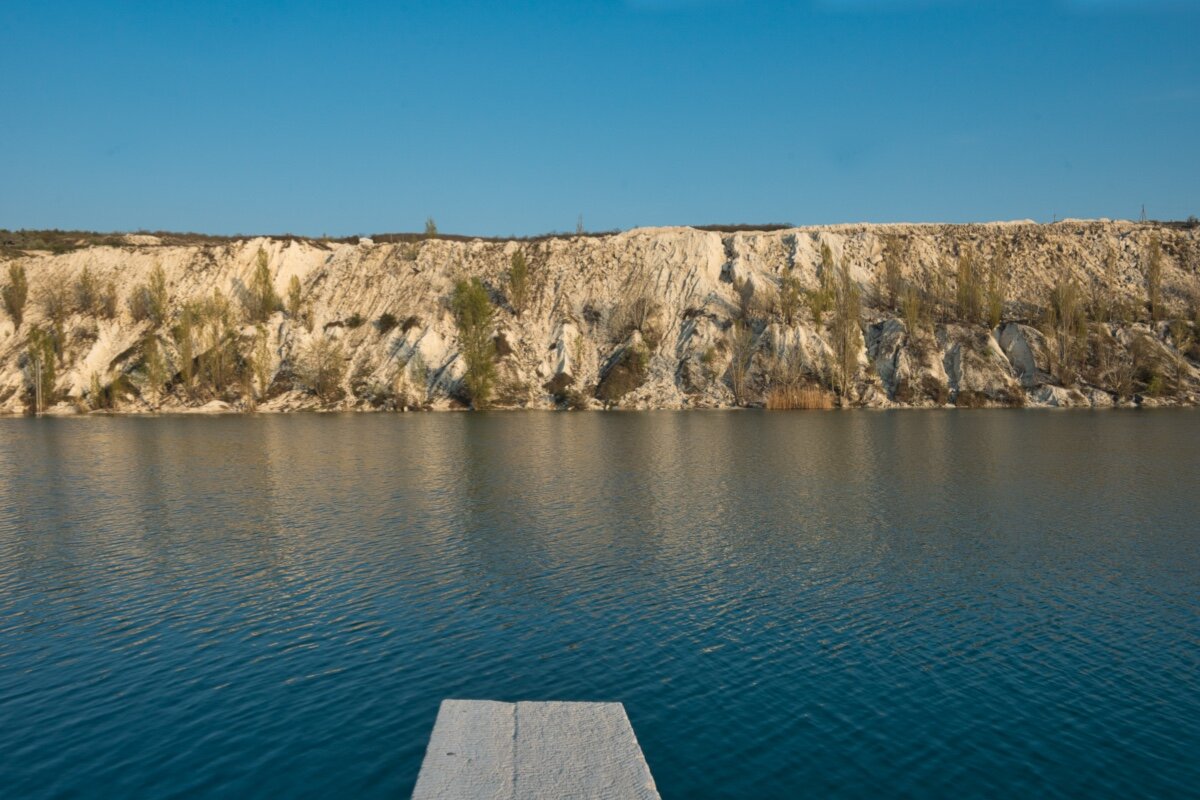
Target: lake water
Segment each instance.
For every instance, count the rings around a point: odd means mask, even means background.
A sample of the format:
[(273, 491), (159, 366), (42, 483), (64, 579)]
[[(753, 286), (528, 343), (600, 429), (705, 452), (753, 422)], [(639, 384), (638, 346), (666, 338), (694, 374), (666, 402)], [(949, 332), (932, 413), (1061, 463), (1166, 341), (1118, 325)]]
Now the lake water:
[(441, 698), (613, 700), (623, 702), (664, 798), (1197, 796), (1200, 782), (1200, 412), (858, 411), (854, 412), (544, 413), (0, 420), (0, 797), (398, 797), (410, 793)]

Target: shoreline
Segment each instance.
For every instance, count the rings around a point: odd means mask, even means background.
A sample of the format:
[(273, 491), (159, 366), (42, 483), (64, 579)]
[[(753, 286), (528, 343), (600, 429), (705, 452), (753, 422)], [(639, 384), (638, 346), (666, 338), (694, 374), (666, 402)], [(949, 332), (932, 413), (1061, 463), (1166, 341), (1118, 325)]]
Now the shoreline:
[(624, 408), (578, 410), (549, 408), (492, 408), (477, 410), (466, 408), (399, 410), (351, 408), (272, 410), (216, 410), (118, 411), (108, 410), (44, 412), (40, 414), (0, 414), (0, 420), (46, 419), (129, 418), (194, 418), (316, 416), (424, 416), (448, 414), (485, 415), (520, 415), (524, 414), (577, 415), (605, 414), (630, 415), (665, 413), (760, 413), (774, 415), (786, 415), (812, 413), (847, 413), (858, 412), (877, 413), (904, 412), (1082, 412), (1089, 413), (1122, 412), (1200, 411), (1200, 404), (1131, 404), (1109, 406), (1051, 406), (1047, 405), (963, 407), (950, 404), (942, 406), (909, 406), (905, 405), (836, 407), (824, 409), (769, 409), (762, 406)]

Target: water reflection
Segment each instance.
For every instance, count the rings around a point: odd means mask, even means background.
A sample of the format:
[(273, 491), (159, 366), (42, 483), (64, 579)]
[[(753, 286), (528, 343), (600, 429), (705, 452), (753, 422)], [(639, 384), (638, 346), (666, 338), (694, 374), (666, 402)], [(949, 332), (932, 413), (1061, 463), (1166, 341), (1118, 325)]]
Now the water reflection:
[(1193, 413), (870, 412), (801, 414), (668, 412), (639, 414), (475, 414), (0, 421), (0, 702), (3, 796), (241, 794), (393, 796), (410, 788), (438, 702), (443, 697), (616, 699), (625, 701), (664, 795), (680, 797), (917, 794), (1185, 794), (1200, 779), (1190, 755), (1200, 744), (1200, 708), (1192, 685), (1199, 652), (1200, 542), (1195, 489), (1200, 416)]

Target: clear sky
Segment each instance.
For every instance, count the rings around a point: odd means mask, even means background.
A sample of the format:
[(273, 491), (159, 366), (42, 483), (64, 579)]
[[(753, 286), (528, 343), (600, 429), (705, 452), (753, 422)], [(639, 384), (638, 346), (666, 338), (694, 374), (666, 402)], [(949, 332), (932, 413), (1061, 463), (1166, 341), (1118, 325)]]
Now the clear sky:
[(420, 229), (428, 215), (445, 231), (499, 236), (574, 229), (579, 214), (589, 230), (652, 225), (754, 222), (946, 221), (1103, 216), (1176, 218), (1200, 213), (1200, 0), (798, 0), (788, 3), (723, 0), (661, 0), (442, 2), (118, 2), (3, 0), (0, 4), (0, 227), (188, 230), (215, 233), (347, 234)]

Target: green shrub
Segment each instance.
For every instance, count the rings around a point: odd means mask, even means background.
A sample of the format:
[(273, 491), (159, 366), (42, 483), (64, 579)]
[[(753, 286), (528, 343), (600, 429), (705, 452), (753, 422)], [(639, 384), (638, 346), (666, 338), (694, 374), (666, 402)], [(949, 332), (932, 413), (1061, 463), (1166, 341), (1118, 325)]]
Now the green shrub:
[(328, 402), (338, 399), (343, 391), (341, 386), (345, 373), (345, 355), (340, 341), (317, 335), (301, 353), (298, 360), (296, 374), (300, 387), (314, 394), (324, 401)]
[(128, 386), (126, 379), (119, 373), (107, 381), (102, 381), (98, 372), (92, 372), (88, 394), (88, 405), (93, 410), (115, 410), (121, 397), (126, 393)]
[(257, 388), (256, 399), (266, 398), (273, 377), (272, 366), (272, 360), (269, 345), (269, 335), (265, 326), (259, 325), (256, 331), (252, 361), (252, 370)]
[(269, 264), (268, 256), (265, 250), (261, 248), (257, 252), (255, 269), (245, 304), (247, 317), (252, 322), (265, 322), (280, 306), (280, 300), (275, 290)]
[(380, 335), (385, 335), (394, 329), (399, 323), (398, 319), (389, 312), (384, 312), (378, 319), (376, 323), (377, 328)]
[(529, 289), (529, 268), (523, 252), (519, 249), (512, 256), (508, 273), (509, 293), (509, 302), (515, 314), (519, 317), (524, 311), (528, 301)]
[(209, 387), (218, 395), (223, 394), (242, 378), (240, 372), (244, 365), (238, 347), (240, 338), (238, 329), (234, 322), (233, 309), (228, 298), (218, 289), (214, 289), (212, 296), (200, 306), (199, 331), (201, 344), (199, 364), (199, 375), (201, 382)]
[(495, 383), (495, 348), (491, 333), (494, 311), (488, 293), (478, 278), (457, 281), (452, 300), (452, 306), (455, 317), (461, 351), (465, 362), (465, 388), (471, 405), (477, 409), (487, 408)]
[(346, 321), (346, 326), (351, 329), (355, 329), (363, 325), (366, 320), (359, 312), (354, 312)]
[(15, 328), (19, 329), (23, 321), (24, 312), (28, 296), (28, 284), (25, 269), (21, 264), (14, 263), (9, 265), (9, 284), (0, 291), (0, 296), (8, 313), (13, 320)]
[(67, 336), (65, 326), (66, 319), (71, 314), (71, 303), (68, 297), (68, 287), (56, 283), (52, 283), (47, 286), (42, 301), (44, 314), (50, 320), (56, 353), (60, 360), (62, 359)]
[(130, 293), (127, 302), (129, 313), (135, 322), (142, 322), (148, 320), (151, 314), (149, 303), (149, 296), (144, 286), (136, 286)]
[(136, 321), (151, 320), (156, 327), (166, 323), (169, 304), (169, 296), (166, 284), (165, 273), (160, 265), (155, 265), (149, 277), (147, 283), (136, 286), (130, 295), (128, 301), (130, 313)]
[(116, 283), (112, 279), (101, 285), (97, 300), (97, 304), (94, 310), (96, 315), (110, 320), (116, 316), (118, 304)]
[(150, 316), (156, 325), (161, 325), (166, 322), (170, 298), (167, 290), (165, 272), (159, 263), (154, 268), (149, 276), (148, 291)]
[(160, 395), (167, 381), (167, 368), (157, 336), (149, 333), (142, 342), (142, 355), (143, 395), (155, 401)]
[(179, 357), (179, 372), (183, 388), (186, 393), (191, 394), (194, 389), (196, 337), (196, 330), (199, 324), (200, 310), (197, 304), (189, 301), (184, 307), (181, 312), (177, 323), (172, 330), (172, 334)]
[(644, 384), (647, 376), (649, 353), (643, 346), (632, 345), (625, 348), (605, 373), (597, 387), (596, 396), (607, 408), (616, 405), (623, 396)]
[(838, 390), (843, 398), (848, 398), (856, 376), (861, 339), (861, 294), (857, 283), (851, 278), (848, 267), (843, 265), (839, 273), (834, 295), (833, 323), (831, 327), (832, 345), (834, 356), (834, 370)]
[(42, 301), (44, 314), (54, 324), (56, 328), (60, 329), (72, 310), (67, 287), (52, 282), (47, 286)]
[(98, 304), (100, 288), (89, 267), (85, 266), (74, 285), (75, 307), (78, 313), (86, 315), (92, 315)]
[(805, 299), (813, 319), (814, 324), (818, 329), (822, 327), (825, 314), (829, 311), (833, 303), (833, 297), (831, 293), (822, 288), (820, 289), (810, 290), (805, 293)]
[(31, 385), (30, 389), (33, 396), (35, 413), (40, 413), (56, 402), (55, 386), (56, 382), (56, 355), (59, 349), (55, 332), (43, 330), (35, 326), (30, 332), (26, 354), (27, 372)]
[(300, 316), (302, 309), (302, 286), (298, 276), (294, 275), (290, 279), (288, 287), (286, 309), (289, 315), (294, 319)]

